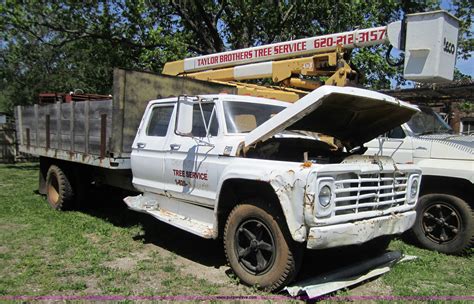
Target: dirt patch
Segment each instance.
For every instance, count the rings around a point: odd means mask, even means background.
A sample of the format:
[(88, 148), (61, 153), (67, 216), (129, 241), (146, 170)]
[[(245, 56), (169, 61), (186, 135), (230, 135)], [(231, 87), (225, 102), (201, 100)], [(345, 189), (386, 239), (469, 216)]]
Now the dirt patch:
[(128, 271), (134, 269), (139, 261), (145, 259), (149, 257), (148, 252), (149, 251), (138, 251), (134, 252), (129, 256), (118, 258), (112, 261), (106, 262), (105, 261), (104, 266), (111, 268), (118, 269), (124, 271)]
[(90, 234), (86, 234), (83, 236), (91, 242), (91, 243), (96, 244), (100, 244), (101, 242), (101, 238), (97, 235), (93, 233), (88, 233)]
[[(364, 282), (349, 290), (349, 296), (390, 296), (394, 294), (390, 286), (386, 285), (383, 281), (381, 276), (378, 278), (370, 281)], [(366, 302), (368, 303), (377, 303), (377, 301), (373, 300)]]
[(199, 279), (203, 279), (209, 282), (220, 286), (219, 290), (219, 294), (224, 295), (235, 295), (252, 294), (256, 293), (252, 289), (240, 284), (236, 284), (236, 281), (231, 278), (230, 273), (231, 273), (230, 269), (227, 265), (213, 266), (208, 266), (176, 254), (163, 248), (150, 244), (145, 244), (145, 251), (152, 252), (157, 252), (163, 259), (171, 258), (173, 263), (182, 274), (193, 276)]
[(13, 230), (17, 230), (26, 228), (30, 226), (29, 224), (21, 224), (5, 222), (0, 222), (0, 230), (4, 231)]
[(90, 295), (101, 294), (102, 292), (103, 291), (99, 288), (97, 279), (92, 277), (83, 278), (84, 282), (85, 281), (87, 288), (83, 290), (83, 293), (86, 294)]

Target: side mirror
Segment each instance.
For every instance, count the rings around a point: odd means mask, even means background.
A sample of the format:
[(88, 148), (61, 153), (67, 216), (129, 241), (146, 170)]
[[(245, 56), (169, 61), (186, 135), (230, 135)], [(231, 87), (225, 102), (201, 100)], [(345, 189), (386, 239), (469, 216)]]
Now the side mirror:
[(193, 123), (193, 107), (194, 103), (193, 99), (186, 96), (179, 96), (177, 103), (177, 108), (175, 124), (175, 134), (182, 136), (193, 137), (192, 131)]

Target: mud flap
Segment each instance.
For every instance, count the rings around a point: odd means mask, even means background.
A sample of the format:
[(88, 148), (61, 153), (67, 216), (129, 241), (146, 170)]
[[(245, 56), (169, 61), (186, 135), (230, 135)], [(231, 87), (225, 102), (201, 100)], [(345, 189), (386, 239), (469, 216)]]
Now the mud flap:
[(285, 287), (284, 291), (286, 291), (292, 296), (303, 296), (306, 294), (310, 299), (331, 293), (332, 292), (360, 283), (364, 281), (381, 275), (389, 271), (391, 267), (397, 263), (415, 259), (415, 256), (404, 256), (398, 251), (388, 252), (372, 259), (363, 261), (347, 267), (339, 269), (333, 272), (324, 274), (304, 281), (298, 282), (292, 286)]

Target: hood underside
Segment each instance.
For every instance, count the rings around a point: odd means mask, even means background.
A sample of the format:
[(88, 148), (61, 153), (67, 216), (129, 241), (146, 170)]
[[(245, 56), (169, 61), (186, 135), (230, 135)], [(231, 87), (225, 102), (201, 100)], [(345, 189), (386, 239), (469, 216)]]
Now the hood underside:
[(411, 116), (418, 111), (416, 107), (387, 95), (367, 90), (349, 87), (322, 86), (307, 95), (285, 109), (249, 133), (245, 139), (245, 146), (253, 145), (259, 141), (263, 141), (284, 130), (301, 130), (321, 133), (332, 136), (352, 146), (358, 146), (399, 125), (409, 120)]

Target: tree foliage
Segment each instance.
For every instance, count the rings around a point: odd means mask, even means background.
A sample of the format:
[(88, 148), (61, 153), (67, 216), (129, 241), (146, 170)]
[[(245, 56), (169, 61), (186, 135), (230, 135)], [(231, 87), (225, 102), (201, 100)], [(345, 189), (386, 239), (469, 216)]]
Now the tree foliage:
[[(52, 1), (17, 1), (5, 0), (0, 5), (0, 27), (2, 35), (0, 43), (0, 107), (11, 109), (12, 105), (32, 103), (40, 91), (69, 91), (78, 88), (91, 93), (111, 93), (112, 67), (132, 68), (160, 72), (165, 62), (199, 54), (205, 54), (281, 41), (380, 25), (399, 19), (407, 13), (438, 9), (439, 1), (412, 1), (378, 0), (355, 1), (269, 0), (260, 1), (254, 0), (162, 0)], [(384, 59), (385, 47), (376, 47), (355, 50), (352, 61), (366, 76), (365, 84), (374, 88), (389, 87), (391, 78), (403, 83), (400, 71), (387, 65)], [(465, 0), (453, 0), (450, 8), (452, 12), (461, 18), (462, 39), (459, 45), (459, 56), (466, 59), (472, 52), (473, 44), (471, 28), (473, 3)]]

